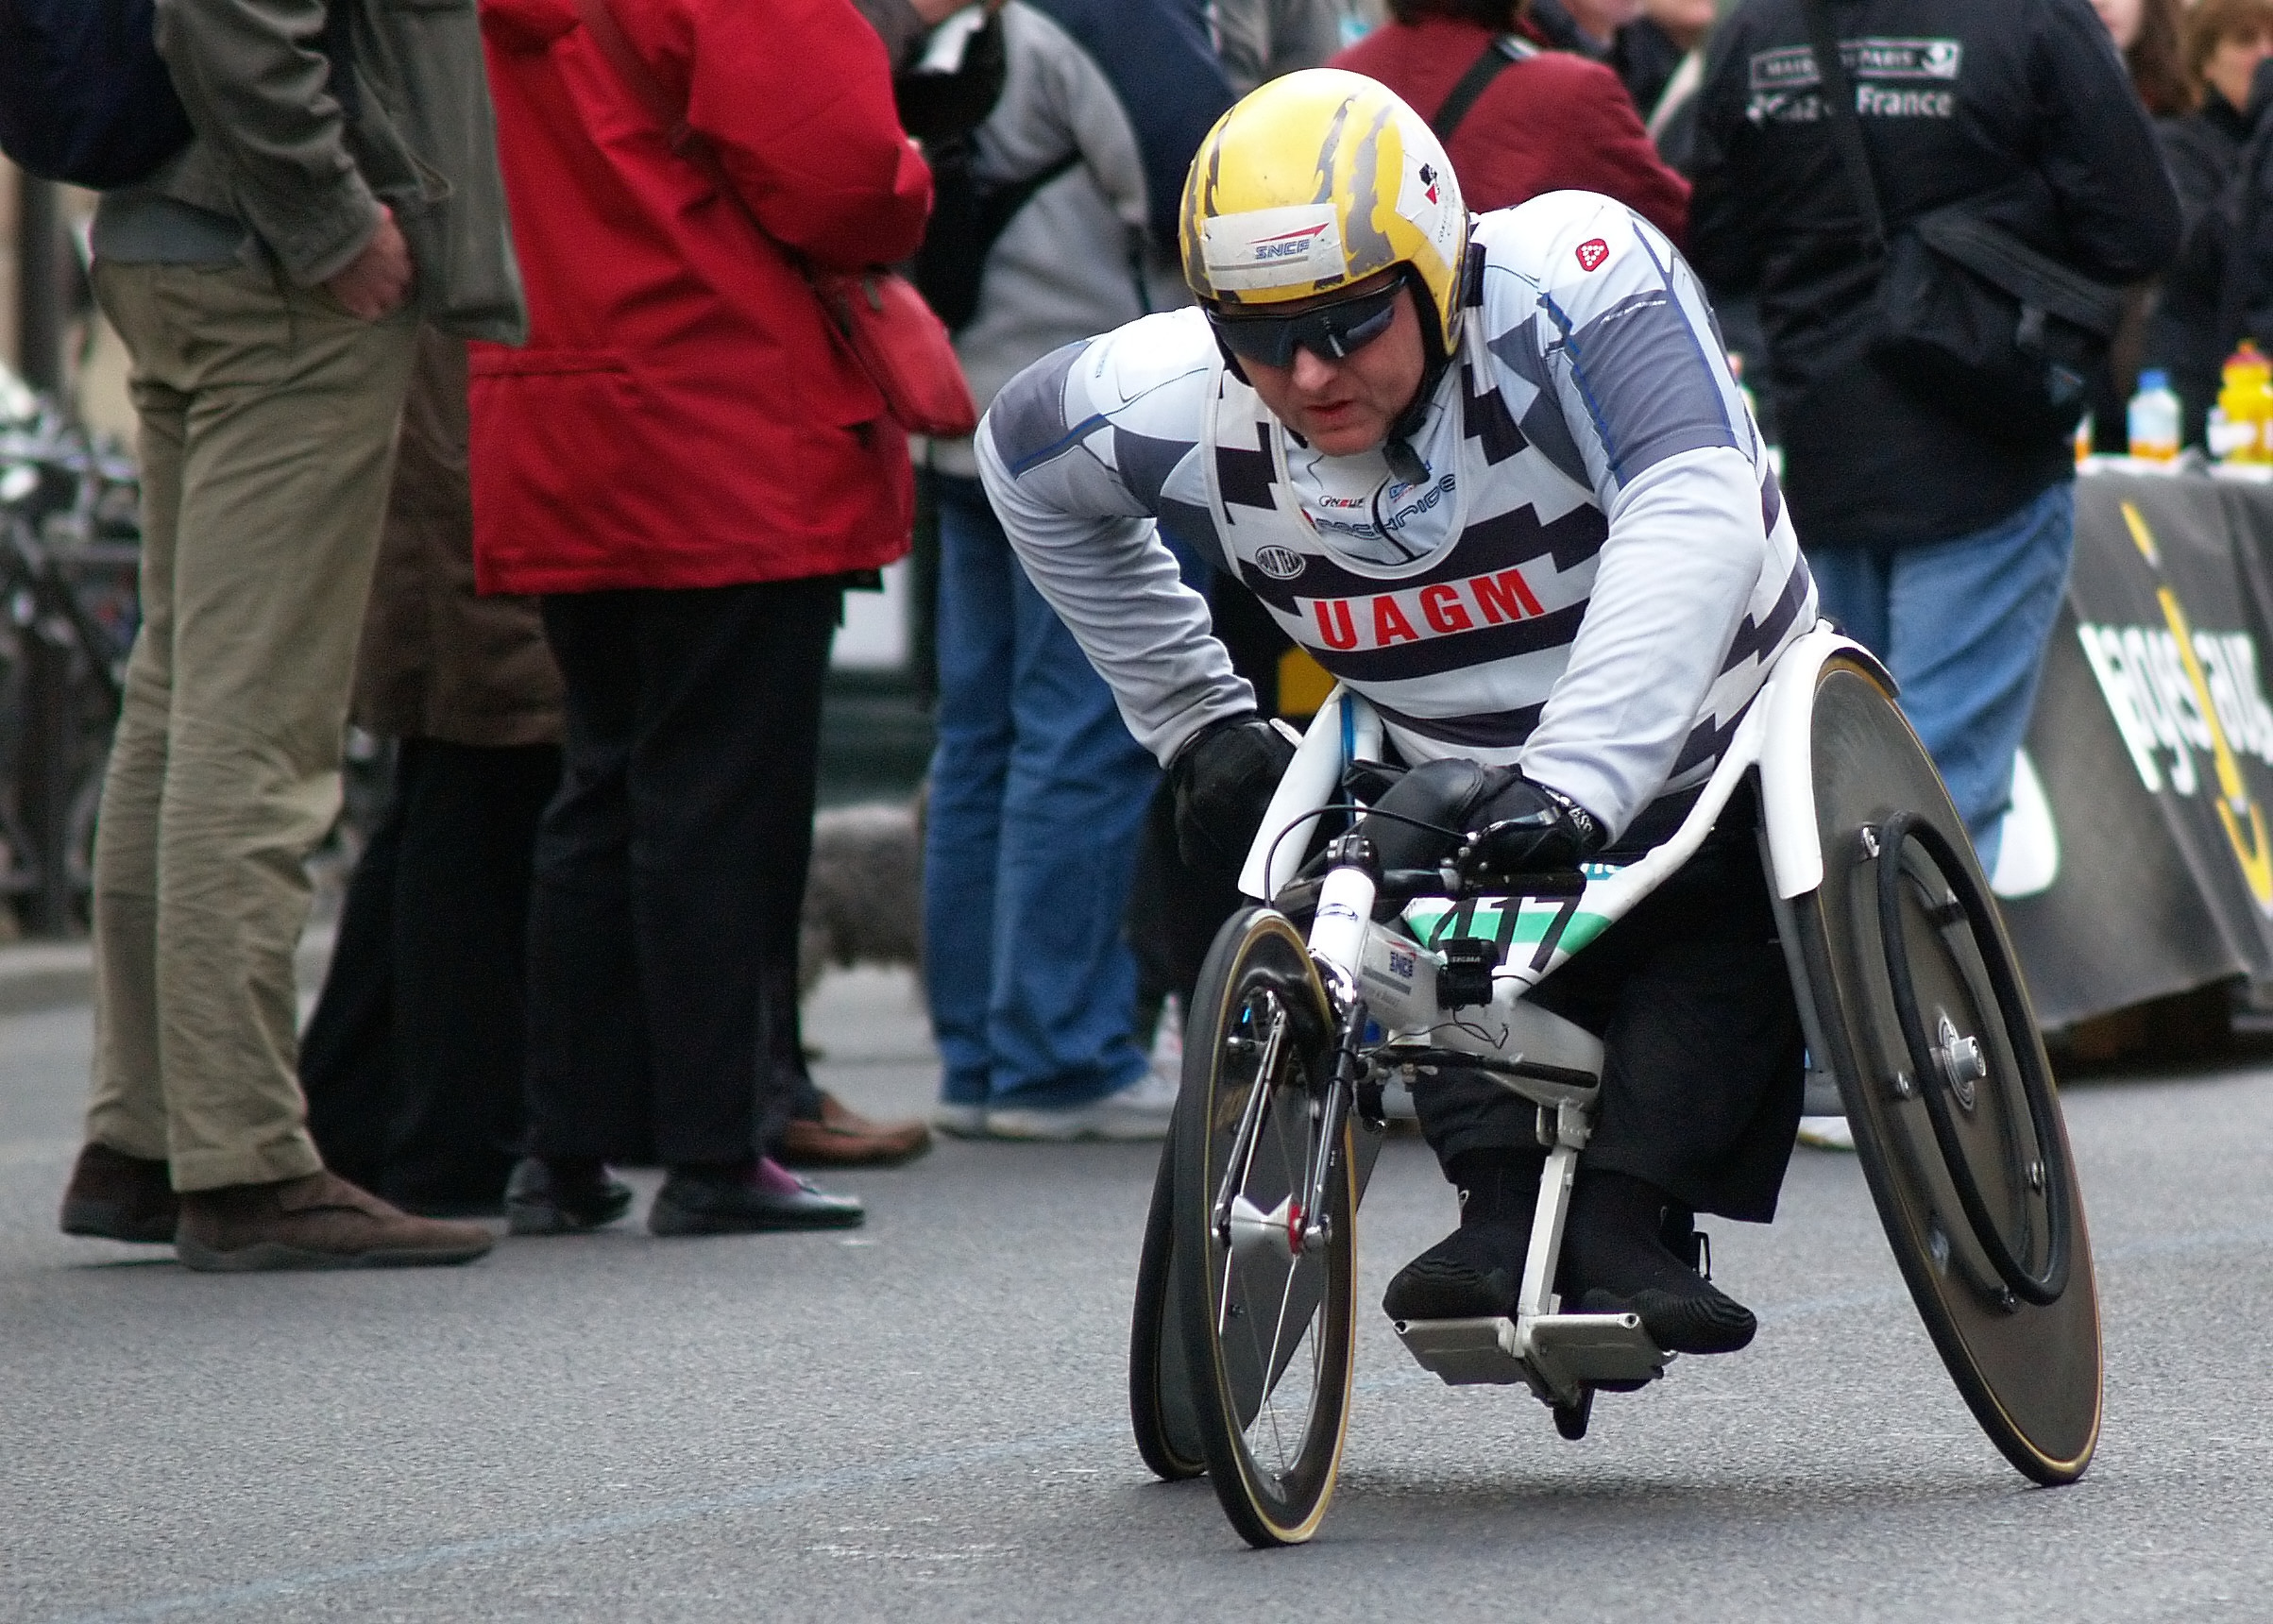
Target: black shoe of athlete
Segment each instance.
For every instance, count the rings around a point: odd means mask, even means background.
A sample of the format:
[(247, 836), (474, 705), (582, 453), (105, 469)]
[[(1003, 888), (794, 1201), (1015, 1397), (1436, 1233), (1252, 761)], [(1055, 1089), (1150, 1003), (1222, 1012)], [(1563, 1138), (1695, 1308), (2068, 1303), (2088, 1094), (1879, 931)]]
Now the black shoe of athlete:
[(1747, 1345), (1756, 1333), (1756, 1318), (1667, 1247), (1664, 1237), (1668, 1195), (1646, 1182), (1623, 1174), (1584, 1171), (1574, 1189), (1562, 1261), (1562, 1294), (1584, 1313), (1635, 1312), (1657, 1346), (1667, 1351), (1695, 1354), (1731, 1353)]
[(1581, 1299), (1578, 1311), (1585, 1313), (1636, 1313), (1654, 1343), (1663, 1351), (1696, 1354), (1735, 1352), (1749, 1345), (1756, 1331), (1756, 1320), (1750, 1311), (1700, 1277), (1697, 1291), (1671, 1292), (1646, 1287), (1625, 1296), (1603, 1288), (1590, 1289)]
[(1407, 1321), (1505, 1316), (1513, 1311), (1518, 1291), (1530, 1227), (1503, 1223), (1466, 1224), (1409, 1262), (1391, 1281), (1382, 1301), (1384, 1312), (1395, 1321)]
[(1393, 1278), (1382, 1301), (1384, 1311), (1395, 1321), (1502, 1316), (1513, 1311), (1519, 1289), (1545, 1154), (1526, 1149), (1468, 1151), (1451, 1159), (1445, 1170), (1461, 1194), (1461, 1227), (1412, 1260)]

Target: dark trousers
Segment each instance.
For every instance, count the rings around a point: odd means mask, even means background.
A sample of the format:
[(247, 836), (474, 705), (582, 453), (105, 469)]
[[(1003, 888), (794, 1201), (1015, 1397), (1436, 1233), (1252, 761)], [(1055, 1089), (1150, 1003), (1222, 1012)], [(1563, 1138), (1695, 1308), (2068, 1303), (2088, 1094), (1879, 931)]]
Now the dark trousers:
[[(1600, 1114), (1580, 1167), (1621, 1172), (1647, 1181), (1693, 1210), (1757, 1223), (1772, 1220), (1801, 1110), (1804, 1040), (1755, 834), (1758, 817), (1750, 789), (1741, 789), (1690, 862), (1541, 984), (1530, 1000), (1598, 1035), (1605, 1047)], [(1442, 1161), (1473, 1149), (1535, 1146), (1536, 1108), (1478, 1074), (1450, 1074), (1416, 1091), (1416, 1105), (1424, 1133)], [(1604, 854), (1609, 861), (1630, 860), (1637, 850)]]
[(483, 1206), (500, 1200), (521, 1132), (525, 1025), (523, 971), (533, 846), (540, 814), (559, 783), (561, 753), (551, 744), (493, 749), (414, 738), (399, 746), (391, 800), (351, 879), (326, 982), (300, 1047), (299, 1071), (313, 1137), (330, 1168), (393, 1201), (422, 1210)]
[(799, 920), (810, 851), (822, 688), (842, 596), (835, 577), (698, 589), (619, 590), (547, 597), (542, 615), (568, 692), (566, 777), (539, 829), (530, 922), (529, 1150), (539, 1155), (687, 1164), (738, 1162), (766, 1148), (792, 1114), (803, 1077), (796, 986)]

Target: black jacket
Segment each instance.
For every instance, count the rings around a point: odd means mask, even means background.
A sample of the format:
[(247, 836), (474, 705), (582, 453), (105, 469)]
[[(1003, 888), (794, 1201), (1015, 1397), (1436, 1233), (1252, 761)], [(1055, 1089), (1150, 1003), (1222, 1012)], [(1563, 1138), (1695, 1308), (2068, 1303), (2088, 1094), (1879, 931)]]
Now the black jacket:
[[(1784, 432), (1785, 489), (1804, 545), (1888, 547), (1946, 540), (1991, 525), (2074, 471), (2064, 438), (1989, 439), (1899, 389), (1868, 357), (1877, 265), (1866, 250), (1861, 213), (1820, 110), (1807, 20), (1798, 0), (1746, 0), (1717, 33), (1701, 98), (1691, 219), (1691, 258), (1716, 291), (1756, 294), (1771, 352), (1770, 378)], [(2078, 270), (2109, 283), (2134, 282), (2168, 262), (2179, 245), (2179, 207), (2146, 116), (2104, 28), (2085, 0), (1836, 0), (1832, 9), (1860, 108), (1863, 133), (1890, 235), (1921, 213), (1963, 199), (1980, 199), (1976, 211)]]
[(2216, 206), (2237, 171), (2245, 148), (2265, 105), (2262, 95), (2252, 95), (2249, 112), (2237, 111), (2216, 90), (2206, 91), (2202, 107), (2192, 114), (2158, 122), (2157, 132), (2180, 203), (2184, 231), (2189, 235), (2197, 228), (2208, 211)]
[[(2273, 152), (2268, 152), (2266, 108), (2273, 100), (2273, 63), (2261, 65), (2247, 112), (2238, 112), (2213, 89), (2200, 111), (2160, 127), (2166, 160), (2179, 189), (2185, 223), (2184, 244), (2148, 324), (2144, 361), (2168, 371), (2184, 407), (2183, 433), (2190, 444), (2202, 441), (2208, 410), (2219, 393), (2224, 360), (2244, 334), (2255, 335), (2262, 348), (2273, 340), (2273, 212), (2266, 204), (2273, 184)], [(2236, 246), (2236, 232), (2247, 229), (2253, 240)]]

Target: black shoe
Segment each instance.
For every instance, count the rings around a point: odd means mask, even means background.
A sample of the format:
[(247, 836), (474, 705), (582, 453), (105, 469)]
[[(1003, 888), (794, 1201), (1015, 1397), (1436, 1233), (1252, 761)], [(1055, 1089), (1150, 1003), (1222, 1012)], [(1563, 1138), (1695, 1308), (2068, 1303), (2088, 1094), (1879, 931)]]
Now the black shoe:
[(1582, 1297), (1578, 1311), (1586, 1313), (1637, 1313), (1656, 1346), (1671, 1353), (1709, 1354), (1738, 1351), (1750, 1344), (1756, 1332), (1756, 1320), (1751, 1311), (1699, 1277), (1696, 1291), (1681, 1294), (1647, 1287), (1624, 1297), (1602, 1288), (1591, 1289)]
[(866, 1214), (858, 1198), (826, 1194), (766, 1157), (738, 1167), (674, 1167), (651, 1207), (647, 1224), (653, 1235), (670, 1236), (847, 1228), (861, 1226)]
[(1486, 1222), (1465, 1225), (1406, 1264), (1390, 1282), (1382, 1300), (1383, 1311), (1392, 1320), (1405, 1321), (1503, 1316), (1512, 1312), (1517, 1300), (1529, 1237), (1528, 1226)]
[(392, 1205), (416, 1216), (444, 1220), (490, 1220), (507, 1216), (507, 1210), (502, 1195), (493, 1194), (485, 1197), (471, 1195), (454, 1196), (386, 1197)]
[(1545, 1158), (1542, 1149), (1476, 1149), (1454, 1156), (1445, 1165), (1446, 1175), (1459, 1192), (1462, 1227), (1408, 1263), (1391, 1281), (1382, 1304), (1393, 1320), (1494, 1317), (1511, 1313), (1517, 1301)]
[(603, 1162), (590, 1159), (549, 1159), (529, 1156), (514, 1168), (504, 1199), (509, 1233), (518, 1237), (579, 1233), (600, 1228), (625, 1216), (635, 1196), (630, 1187), (609, 1176)]
[[(1577, 1301), (1580, 1312), (1635, 1312), (1661, 1350), (1704, 1355), (1735, 1351), (1750, 1344), (1757, 1329), (1756, 1316), (1698, 1274), (1697, 1261), (1703, 1249), (1688, 1221), (1670, 1218), (1671, 1197), (1644, 1180), (1619, 1172), (1583, 1171), (1573, 1192), (1559, 1283), (1565, 1301)], [(1667, 1244), (1670, 1238), (1690, 1253), (1680, 1257)]]

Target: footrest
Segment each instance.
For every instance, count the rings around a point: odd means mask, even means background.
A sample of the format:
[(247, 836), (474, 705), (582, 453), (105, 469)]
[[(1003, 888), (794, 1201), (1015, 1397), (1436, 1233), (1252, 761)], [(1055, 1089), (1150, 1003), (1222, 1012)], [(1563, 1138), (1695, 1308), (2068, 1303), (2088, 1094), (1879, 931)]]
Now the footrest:
[(1571, 1382), (1646, 1381), (1660, 1378), (1672, 1356), (1657, 1347), (1634, 1313), (1615, 1314), (1560, 1314), (1541, 1316), (1529, 1322), (1529, 1362), (1544, 1374), (1566, 1376)]
[(1529, 1383), (1530, 1377), (1512, 1352), (1515, 1324), (1505, 1317), (1398, 1321), (1395, 1329), (1416, 1361), (1451, 1385)]
[(1659, 1378), (1673, 1356), (1656, 1347), (1635, 1314), (1548, 1314), (1518, 1323), (1505, 1317), (1405, 1321), (1395, 1324), (1399, 1335), (1416, 1361), (1450, 1384), (1526, 1384), (1550, 1404), (1573, 1402), (1585, 1382), (1646, 1381)]

